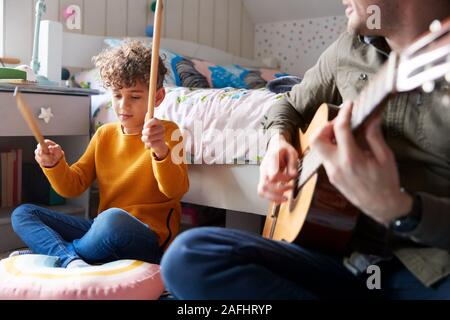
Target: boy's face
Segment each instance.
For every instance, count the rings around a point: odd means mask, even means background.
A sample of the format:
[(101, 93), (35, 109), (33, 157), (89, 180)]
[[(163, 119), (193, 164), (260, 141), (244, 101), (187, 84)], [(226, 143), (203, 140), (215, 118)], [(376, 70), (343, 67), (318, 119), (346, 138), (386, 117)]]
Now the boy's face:
[[(145, 117), (148, 110), (148, 100), (149, 96), (148, 87), (140, 81), (137, 81), (135, 86), (126, 88), (112, 90), (112, 104), (116, 114), (122, 125), (123, 131), (127, 134), (137, 134), (141, 133), (145, 121)], [(156, 107), (160, 104), (164, 98), (165, 94), (164, 88), (158, 89), (156, 100)]]

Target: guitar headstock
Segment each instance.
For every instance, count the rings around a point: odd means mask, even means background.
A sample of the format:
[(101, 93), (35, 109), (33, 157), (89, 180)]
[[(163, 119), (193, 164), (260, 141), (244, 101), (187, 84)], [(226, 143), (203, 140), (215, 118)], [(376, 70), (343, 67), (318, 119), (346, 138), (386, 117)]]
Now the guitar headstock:
[(430, 27), (430, 32), (415, 42), (410, 46), (399, 56), (396, 80), (392, 90), (399, 92), (404, 92), (413, 90), (420, 87), (429, 92), (434, 90), (434, 82), (444, 78), (450, 83), (450, 18), (444, 24), (436, 20)]

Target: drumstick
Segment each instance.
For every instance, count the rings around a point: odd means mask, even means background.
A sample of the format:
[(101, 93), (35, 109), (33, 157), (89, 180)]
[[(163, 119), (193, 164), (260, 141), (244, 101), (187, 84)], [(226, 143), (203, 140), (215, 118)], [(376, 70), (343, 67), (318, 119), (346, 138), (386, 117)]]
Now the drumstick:
[(153, 40), (152, 51), (152, 57), (150, 74), (149, 93), (148, 107), (147, 120), (153, 118), (154, 114), (154, 110), (156, 102), (156, 96), (158, 75), (159, 57), (161, 26), (163, 6), (163, 0), (157, 0), (155, 16)]
[(2, 57), (0, 59), (0, 63), (5, 64), (20, 64), (21, 61), (20, 60), (16, 58)]
[(37, 141), (38, 141), (42, 148), (44, 153), (48, 154), (49, 153), (47, 144), (45, 142), (43, 135), (42, 135), (38, 125), (35, 120), (29, 109), (28, 105), (19, 92), (18, 87), (16, 87), (14, 94), (16, 98), (16, 100), (17, 106), (23, 117), (26, 122), (31, 130)]

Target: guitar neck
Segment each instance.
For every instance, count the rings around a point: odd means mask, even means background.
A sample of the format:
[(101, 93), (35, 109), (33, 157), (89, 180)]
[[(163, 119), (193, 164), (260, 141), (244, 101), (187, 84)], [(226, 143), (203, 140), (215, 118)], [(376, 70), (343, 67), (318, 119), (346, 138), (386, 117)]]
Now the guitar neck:
[[(383, 106), (385, 101), (394, 90), (394, 84), (396, 75), (395, 72), (398, 61), (398, 55), (393, 52), (390, 56), (389, 60), (363, 90), (354, 102), (353, 106), (351, 122), (351, 128), (353, 132), (355, 131), (363, 125), (369, 117), (375, 113), (379, 108)], [(300, 174), (297, 187), (301, 189), (306, 182), (319, 170), (323, 162), (319, 155), (313, 150), (308, 148), (302, 160), (302, 165), (300, 168)]]
[(380, 71), (368, 85), (363, 90), (353, 104), (351, 123), (352, 131), (355, 131), (368, 120), (368, 118), (379, 110), (383, 106), (385, 101), (393, 91), (393, 80), (389, 80), (395, 76), (390, 74), (389, 73), (389, 69), (387, 65), (384, 65)]

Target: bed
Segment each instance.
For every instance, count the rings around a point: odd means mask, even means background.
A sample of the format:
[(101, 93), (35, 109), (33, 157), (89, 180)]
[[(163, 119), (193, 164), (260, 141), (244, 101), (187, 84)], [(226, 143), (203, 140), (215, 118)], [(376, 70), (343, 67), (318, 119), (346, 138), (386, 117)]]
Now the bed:
[[(191, 150), (192, 146), (187, 148), (190, 159), (189, 169), (190, 189), (181, 201), (187, 203), (224, 209), (228, 212), (257, 214), (259, 218), (250, 223), (262, 221), (261, 216), (265, 216), (269, 203), (258, 197), (256, 190), (259, 176), (259, 164), (264, 154), (265, 148), (265, 141), (258, 141), (261, 146), (256, 154), (249, 155), (248, 151), (237, 151), (234, 157), (224, 159), (223, 154), (209, 154), (209, 163), (205, 163), (200, 156)], [(168, 96), (175, 97), (155, 111), (155, 115), (159, 118), (173, 120), (182, 128), (186, 128), (186, 122), (195, 120), (205, 116), (205, 110), (221, 119), (227, 119), (220, 125), (220, 119), (214, 124), (212, 128), (220, 129), (229, 128), (234, 129), (241, 128), (259, 131), (262, 127), (261, 121), (266, 111), (281, 96), (270, 92), (266, 89), (238, 89), (227, 87), (202, 91), (208, 89), (193, 89), (177, 86), (171, 86), (168, 90)], [(84, 35), (69, 33), (63, 33), (60, 51), (62, 55), (62, 67), (89, 70), (93, 68), (91, 58), (105, 47), (105, 37)], [(237, 64), (255, 68), (271, 70), (260, 62), (234, 56), (226, 52), (209, 47), (185, 41), (168, 39), (161, 39), (161, 47), (185, 56), (218, 64), (227, 65)], [(107, 106), (100, 110), (97, 106), (108, 101), (107, 93), (92, 98), (93, 118), (98, 118), (99, 114), (106, 111)], [(250, 123), (235, 121), (238, 117), (243, 117), (249, 113), (259, 113), (259, 117), (253, 117)], [(191, 109), (197, 107), (197, 112), (192, 115), (180, 113), (183, 105), (190, 105)], [(232, 219), (241, 221), (245, 220), (244, 216), (234, 215), (227, 217), (227, 225)], [(110, 113), (103, 116), (103, 122), (114, 121)], [(198, 107), (202, 102), (209, 104), (209, 108), (203, 108), (203, 115)], [(257, 96), (256, 102), (249, 100), (251, 96)], [(96, 121), (93, 126), (101, 125), (102, 121)], [(220, 103), (225, 104), (226, 108), (218, 107)], [(223, 110), (234, 110), (231, 114)], [(173, 105), (177, 105), (178, 109), (174, 109)], [(247, 99), (247, 104), (241, 102)], [(217, 140), (213, 135), (212, 141)], [(237, 225), (232, 221), (233, 226)]]

